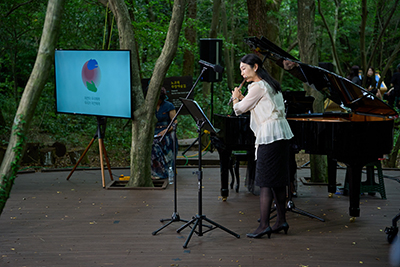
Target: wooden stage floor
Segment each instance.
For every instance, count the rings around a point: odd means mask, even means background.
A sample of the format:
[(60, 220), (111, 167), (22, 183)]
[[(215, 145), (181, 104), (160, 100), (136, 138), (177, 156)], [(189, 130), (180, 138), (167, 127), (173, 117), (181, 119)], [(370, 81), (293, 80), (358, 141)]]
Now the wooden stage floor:
[[(242, 183), (239, 194), (231, 190), (228, 200), (224, 203), (220, 198), (219, 168), (205, 167), (203, 172), (202, 213), (208, 218), (240, 235), (240, 239), (218, 228), (199, 236), (194, 234), (189, 241), (187, 249), (182, 247), (192, 229), (186, 228), (180, 233), (175, 232), (184, 222), (174, 222), (156, 235), (151, 233), (163, 225), (159, 219), (169, 219), (174, 211), (173, 186), (160, 190), (107, 190), (102, 188), (100, 170), (78, 170), (66, 181), (69, 171), (27, 173), (18, 175), (9, 200), (0, 218), (0, 251), (1, 255), (0, 266), (173, 266), (384, 266), (390, 266), (388, 257), (390, 248), (384, 229), (392, 225), (392, 219), (399, 211), (400, 171), (384, 170), (387, 200), (382, 200), (379, 194), (372, 196), (366, 195), (361, 197), (361, 215), (353, 223), (349, 223), (348, 198), (340, 195), (328, 198), (326, 186), (304, 184), (299, 180), (298, 197), (293, 199), (296, 207), (324, 218), (324, 222), (288, 211), (287, 218), (290, 228), (288, 234), (273, 234), (271, 238), (249, 239), (245, 234), (253, 231), (258, 225), (259, 209), (258, 197), (249, 193)], [(178, 168), (178, 211), (181, 219), (188, 220), (198, 213), (198, 193), (196, 168)], [(129, 169), (113, 169), (114, 176), (129, 175)], [(309, 176), (309, 168), (298, 169), (298, 179)], [(338, 169), (338, 182), (343, 182), (344, 170)], [(243, 178), (246, 170), (241, 168), (240, 172)], [(106, 181), (110, 181), (106, 171)]]

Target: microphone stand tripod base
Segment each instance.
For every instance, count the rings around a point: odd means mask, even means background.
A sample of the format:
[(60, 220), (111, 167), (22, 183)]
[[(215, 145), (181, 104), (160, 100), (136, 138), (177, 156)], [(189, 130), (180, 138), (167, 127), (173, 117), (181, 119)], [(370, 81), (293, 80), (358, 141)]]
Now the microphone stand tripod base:
[(187, 222), (189, 221), (180, 219), (179, 213), (175, 212), (174, 212), (171, 217), (171, 219), (160, 219), (160, 222), (163, 222), (168, 221), (168, 223), (164, 225), (160, 228), (152, 233), (152, 235), (156, 235), (158, 232), (167, 227), (174, 222)]

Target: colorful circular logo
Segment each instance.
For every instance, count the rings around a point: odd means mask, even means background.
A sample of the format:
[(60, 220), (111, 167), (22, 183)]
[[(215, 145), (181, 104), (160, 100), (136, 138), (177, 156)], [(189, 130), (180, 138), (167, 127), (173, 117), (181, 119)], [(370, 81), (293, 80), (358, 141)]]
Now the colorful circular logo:
[(101, 72), (98, 63), (95, 59), (91, 59), (86, 62), (85, 63), (82, 68), (82, 80), (85, 86), (89, 91), (96, 92), (101, 80)]

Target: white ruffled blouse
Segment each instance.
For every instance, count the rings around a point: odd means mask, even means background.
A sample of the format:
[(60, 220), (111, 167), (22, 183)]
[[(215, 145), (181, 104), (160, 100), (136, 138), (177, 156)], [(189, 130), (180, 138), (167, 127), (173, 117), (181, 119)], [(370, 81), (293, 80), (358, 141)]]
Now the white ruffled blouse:
[(283, 97), (281, 91), (275, 94), (272, 87), (268, 83), (263, 80), (251, 83), (248, 87), (248, 93), (243, 100), (232, 106), (237, 116), (250, 110), (251, 115), (250, 118), (250, 127), (254, 133), (256, 138), (255, 144), (256, 150), (256, 158), (257, 156), (257, 149), (259, 144), (268, 144), (278, 140), (284, 139), (288, 140), (292, 138), (293, 134), (289, 125), (285, 117), (285, 109)]

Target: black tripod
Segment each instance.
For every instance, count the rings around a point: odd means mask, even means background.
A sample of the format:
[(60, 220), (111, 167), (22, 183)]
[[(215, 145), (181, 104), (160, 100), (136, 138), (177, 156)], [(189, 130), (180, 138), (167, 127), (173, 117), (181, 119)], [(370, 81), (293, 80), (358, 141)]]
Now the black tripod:
[[(180, 227), (177, 231), (179, 233), (184, 229), (194, 223), (191, 231), (188, 237), (183, 246), (183, 248), (187, 248), (187, 246), (194, 232), (199, 236), (201, 236), (205, 233), (215, 229), (219, 228), (238, 238), (241, 236), (209, 219), (202, 213), (202, 178), (203, 174), (202, 171), (202, 167), (201, 146), (199, 145), (198, 167), (198, 171), (196, 173), (198, 176), (198, 213), (188, 222)], [(188, 110), (189, 112), (196, 121), (197, 129), (199, 136), (199, 141), (201, 137), (201, 130), (204, 125), (210, 133), (215, 133), (215, 130), (196, 102), (186, 99), (181, 99), (181, 100)], [(210, 229), (203, 231), (203, 219), (209, 223), (214, 226), (206, 226)], [(198, 231), (195, 230), (198, 226)]]
[[(168, 226), (174, 222), (188, 222), (187, 220), (183, 220), (181, 219), (177, 210), (177, 187), (176, 166), (176, 157), (177, 153), (176, 148), (176, 136), (174, 136), (173, 139), (173, 152), (175, 160), (173, 173), (174, 171), (174, 211), (170, 219), (160, 219), (160, 222), (170, 221), (169, 222), (161, 227), (157, 230), (153, 232), (152, 231), (152, 235), (155, 235), (160, 231)], [(173, 133), (176, 133), (176, 125), (174, 122), (176, 118), (179, 114), (182, 108), (183, 108), (183, 104), (182, 104), (168, 126), (167, 126), (165, 134), (162, 136), (158, 142), (162, 143), (160, 142), (164, 139), (166, 132), (167, 134), (169, 130), (172, 126), (173, 128)], [(193, 85), (191, 89), (187, 95), (185, 99), (188, 99), (192, 93), (195, 87), (205, 71), (207, 70), (207, 67), (203, 67), (201, 72), (199, 76)]]
[[(177, 210), (177, 187), (176, 168), (176, 134), (175, 136), (176, 130), (176, 126), (177, 125), (173, 124), (173, 130), (171, 134), (173, 137), (173, 146), (174, 162), (173, 166), (174, 178), (174, 211), (170, 219), (160, 219), (160, 222), (163, 222), (168, 221), (168, 223), (164, 225), (157, 230), (153, 232), (152, 231), (152, 235), (155, 235), (160, 231), (168, 226), (174, 222), (180, 222), (178, 221), (188, 222), (187, 220), (183, 220), (181, 219)], [(167, 129), (166, 133), (167, 131), (168, 133), (168, 127)]]
[[(310, 213), (306, 211), (296, 208), (296, 207), (292, 199), (293, 194), (292, 191), (292, 185), (290, 177), (290, 175), (289, 174), (288, 183), (288, 193), (287, 191), (288, 198), (287, 202), (286, 211), (290, 211), (304, 216), (308, 216), (308, 217), (317, 219), (323, 222), (325, 222), (325, 220), (324, 219)], [(275, 217), (277, 215), (275, 215), (271, 217), (271, 219)], [(277, 209), (275, 208), (274, 207), (272, 211), (274, 211)], [(294, 161), (294, 154), (292, 154), (293, 159)], [(292, 174), (295, 175), (295, 173)]]

